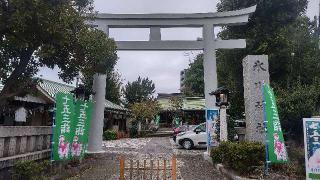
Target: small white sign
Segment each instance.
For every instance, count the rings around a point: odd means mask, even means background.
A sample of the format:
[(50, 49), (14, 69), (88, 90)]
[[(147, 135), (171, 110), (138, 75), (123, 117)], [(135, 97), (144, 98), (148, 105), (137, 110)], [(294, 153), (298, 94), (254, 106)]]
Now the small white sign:
[(27, 112), (27, 110), (23, 107), (18, 108), (15, 112), (15, 121), (18, 122), (26, 122)]

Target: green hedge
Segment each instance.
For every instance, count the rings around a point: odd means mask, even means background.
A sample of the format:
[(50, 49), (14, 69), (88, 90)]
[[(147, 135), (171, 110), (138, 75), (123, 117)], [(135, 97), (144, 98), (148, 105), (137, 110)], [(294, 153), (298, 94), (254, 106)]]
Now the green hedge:
[(133, 121), (132, 123), (131, 121), (131, 126), (129, 130), (129, 134), (130, 138), (138, 138), (138, 122), (137, 121)]
[(117, 138), (117, 132), (113, 130), (109, 130), (105, 131), (103, 135), (105, 140), (116, 140)]
[(211, 153), (212, 159), (214, 163), (221, 163), (227, 167), (232, 169), (240, 173), (241, 174), (251, 174), (251, 173), (260, 169), (263, 168), (265, 157), (265, 151), (264, 147), (265, 146), (260, 143), (246, 142), (235, 143), (231, 142), (222, 142), (219, 147), (212, 149)]
[(50, 166), (50, 162), (49, 161), (45, 161), (39, 162), (33, 161), (27, 160), (29, 161), (18, 161), (13, 167), (13, 179), (18, 180), (22, 180), (20, 179), (27, 180), (39, 180), (46, 179), (44, 174), (46, 170), (48, 170)]

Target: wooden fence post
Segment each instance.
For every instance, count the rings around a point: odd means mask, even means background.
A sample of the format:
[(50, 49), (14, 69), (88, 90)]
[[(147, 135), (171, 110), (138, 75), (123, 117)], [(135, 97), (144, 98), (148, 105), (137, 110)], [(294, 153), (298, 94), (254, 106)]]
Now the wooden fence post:
[(126, 157), (122, 156), (120, 158), (120, 180), (125, 180), (124, 175), (124, 170), (125, 162), (125, 158)]
[(157, 161), (157, 180), (159, 180), (159, 165), (160, 167), (159, 158)]
[(150, 160), (150, 170), (151, 168), (150, 175), (150, 179), (152, 180), (153, 172), (154, 168), (153, 170), (153, 160)]
[(164, 158), (163, 163), (164, 163), (163, 168), (164, 168), (163, 173), (163, 180), (166, 180), (166, 160)]
[(172, 160), (171, 175), (171, 180), (176, 180), (176, 157), (174, 156), (173, 155)]
[(143, 175), (143, 179), (146, 180), (146, 158), (144, 161)]
[(132, 180), (133, 166), (133, 160), (131, 158), (130, 163), (130, 180)]
[(137, 167), (138, 175), (138, 179), (140, 179), (140, 169), (139, 160), (137, 160)]

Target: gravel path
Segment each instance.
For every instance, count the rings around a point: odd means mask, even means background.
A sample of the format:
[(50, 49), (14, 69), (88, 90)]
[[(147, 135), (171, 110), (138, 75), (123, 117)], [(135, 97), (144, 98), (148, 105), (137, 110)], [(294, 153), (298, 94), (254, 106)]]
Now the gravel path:
[[(223, 176), (218, 173), (209, 162), (205, 161), (202, 156), (205, 150), (201, 149), (193, 150), (185, 150), (180, 148), (168, 137), (155, 137), (153, 138), (125, 139), (103, 142), (103, 147), (106, 152), (95, 159), (88, 160), (85, 162), (90, 164), (90, 168), (84, 171), (79, 175), (69, 179), (84, 179), (93, 180), (106, 179), (108, 180), (119, 179), (119, 156), (126, 156), (126, 166), (129, 167), (131, 160), (136, 167), (137, 160), (140, 160), (140, 167), (143, 167), (143, 160), (146, 159), (146, 165), (150, 167), (152, 159), (153, 167), (155, 167), (159, 159), (160, 166), (163, 165), (163, 160), (167, 160), (166, 162), (168, 165), (174, 154), (177, 158), (177, 179), (190, 180), (207, 180), (224, 179)], [(147, 179), (156, 179), (156, 175), (146, 172)], [(133, 174), (135, 178), (133, 179), (143, 179), (143, 174)], [(125, 171), (125, 176), (129, 178), (129, 172)], [(167, 172), (167, 179), (170, 179), (170, 172)], [(160, 171), (160, 176), (162, 175)]]

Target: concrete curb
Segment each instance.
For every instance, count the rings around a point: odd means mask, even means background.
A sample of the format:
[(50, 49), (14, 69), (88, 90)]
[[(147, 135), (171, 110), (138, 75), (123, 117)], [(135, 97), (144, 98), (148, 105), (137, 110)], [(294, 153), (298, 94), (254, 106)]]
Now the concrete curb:
[(233, 173), (232, 171), (225, 169), (223, 165), (221, 164), (216, 164), (215, 167), (220, 173), (229, 179), (234, 180), (253, 180), (249, 178), (247, 178), (241, 177)]

